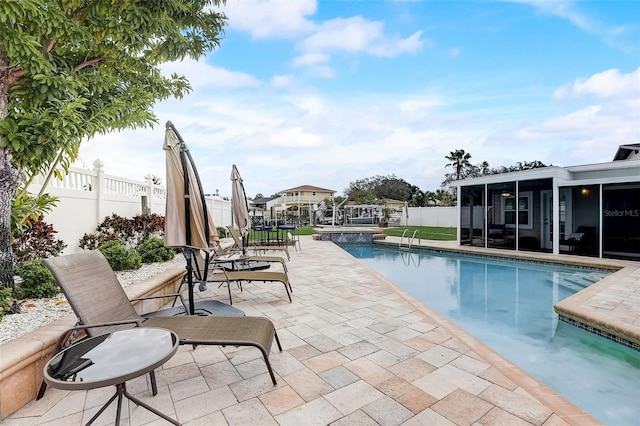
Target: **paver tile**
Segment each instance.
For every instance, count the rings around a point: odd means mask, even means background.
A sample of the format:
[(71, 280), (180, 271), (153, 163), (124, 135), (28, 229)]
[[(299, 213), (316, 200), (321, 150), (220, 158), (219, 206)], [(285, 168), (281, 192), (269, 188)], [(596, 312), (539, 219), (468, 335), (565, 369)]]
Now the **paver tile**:
[(433, 404), (438, 401), (436, 398), (426, 393), (417, 387), (406, 381), (398, 377), (396, 377), (376, 385), (376, 388), (385, 394), (398, 402), (415, 414), (419, 413)]
[(319, 376), (309, 369), (306, 368), (295, 372), (283, 378), (291, 387), (299, 395), (307, 402), (329, 393), (335, 389)]
[(342, 365), (333, 368), (319, 373), (319, 376), (325, 381), (331, 385), (334, 389), (338, 389), (360, 380), (360, 378)]
[(501, 425), (508, 426), (530, 426), (531, 424), (497, 407), (494, 407), (484, 416), (474, 424), (485, 426)]
[(391, 426), (399, 425), (413, 416), (413, 413), (393, 399), (385, 395), (380, 398), (368, 404), (361, 409), (363, 411), (380, 425)]
[(347, 363), (343, 365), (364, 380), (373, 385), (375, 385), (388, 379), (393, 378), (393, 374), (381, 367), (380, 367), (368, 359), (364, 358), (360, 358), (358, 359)]
[(435, 346), (415, 356), (437, 367), (441, 367), (459, 357), (461, 354), (457, 352), (447, 348), (440, 346)]
[(365, 381), (360, 380), (354, 383), (337, 390), (325, 396), (326, 400), (328, 401), (339, 410), (342, 414), (347, 415), (380, 398), (384, 395), (383, 394)]
[(259, 397), (263, 404), (272, 415), (280, 414), (306, 402), (289, 386), (285, 386), (283, 387), (266, 393), (260, 396)]
[(436, 367), (425, 361), (416, 357), (412, 357), (396, 364), (388, 368), (389, 371), (409, 382), (416, 380), (436, 370)]
[(332, 423), (331, 422), (331, 426), (379, 426), (379, 423), (374, 420), (361, 410), (358, 410)]
[(230, 426), (249, 426), (258, 425), (271, 426), (269, 425), (277, 426), (277, 423), (258, 398), (254, 398), (237, 404), (235, 404), (222, 410), (223, 415)]
[(340, 353), (336, 351), (331, 351), (305, 360), (304, 363), (308, 368), (317, 373), (324, 371), (343, 364), (349, 361), (349, 359)]
[(537, 425), (541, 425), (551, 416), (552, 411), (534, 399), (503, 388), (496, 385), (492, 385), (478, 396), (486, 401), (499, 407), (506, 411), (531, 423)]
[(274, 417), (280, 426), (298, 426), (302, 425), (309, 426), (325, 426), (339, 419), (343, 416), (334, 406), (325, 399), (321, 397), (309, 402), (294, 408)]
[(462, 425), (468, 425), (473, 423), (481, 418), (493, 408), (493, 405), (461, 389), (458, 389), (430, 407), (431, 409), (457, 424)]

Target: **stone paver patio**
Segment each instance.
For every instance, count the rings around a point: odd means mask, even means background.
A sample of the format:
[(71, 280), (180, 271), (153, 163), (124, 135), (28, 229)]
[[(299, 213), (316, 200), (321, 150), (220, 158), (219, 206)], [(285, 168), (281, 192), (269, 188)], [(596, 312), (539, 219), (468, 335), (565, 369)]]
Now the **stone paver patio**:
[[(249, 315), (264, 315), (274, 320), (284, 351), (272, 348), (271, 361), (279, 383), (274, 388), (258, 349), (184, 346), (157, 373), (159, 393), (153, 398), (147, 376), (128, 382), (128, 390), (139, 398), (186, 425), (490, 425), (524, 425), (599, 424), (596, 420), (423, 304), (404, 292), (333, 244), (302, 237), (302, 251), (292, 251), (288, 267), (293, 289), (293, 303), (289, 303), (280, 283), (244, 283), (243, 292), (233, 287), (234, 305)], [(72, 392), (49, 389), (42, 400), (32, 402), (3, 421), (7, 425), (72, 425), (85, 423), (113, 393), (112, 387), (85, 392)], [(122, 425), (168, 424), (145, 409), (125, 403)], [(211, 288), (200, 295), (228, 302), (226, 288)], [(112, 424), (115, 416), (114, 403), (94, 424)]]

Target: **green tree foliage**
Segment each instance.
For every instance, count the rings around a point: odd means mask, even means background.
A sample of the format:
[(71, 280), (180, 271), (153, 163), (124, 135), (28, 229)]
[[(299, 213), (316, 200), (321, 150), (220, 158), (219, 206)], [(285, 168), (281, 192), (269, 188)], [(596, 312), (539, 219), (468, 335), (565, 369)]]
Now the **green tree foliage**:
[(483, 161), (478, 164), (470, 164), (471, 154), (466, 152), (462, 149), (456, 149), (444, 158), (450, 162), (444, 167), (453, 167), (455, 171), (446, 174), (441, 186), (444, 187), (448, 186), (451, 182), (463, 179), (473, 178), (482, 176), (534, 169), (548, 166), (542, 162), (537, 160), (529, 162), (518, 162), (514, 165), (510, 166), (502, 166), (498, 168), (491, 168), (487, 161)]
[(402, 201), (409, 201), (412, 197), (414, 193), (420, 189), (393, 175), (385, 176), (378, 175), (373, 177), (358, 180), (350, 183), (348, 188), (343, 191), (350, 201), (354, 201), (360, 204), (370, 204), (375, 203), (375, 200), (381, 200), (387, 198)]
[(95, 135), (121, 129), (148, 126), (156, 121), (152, 108), (157, 101), (173, 97), (180, 98), (190, 90), (189, 82), (180, 75), (163, 76), (158, 67), (163, 63), (188, 57), (197, 59), (218, 46), (226, 18), (214, 9), (225, 0), (1, 0), (0, 5), (0, 280), (4, 286), (12, 286), (14, 259), (10, 243), (10, 223), (12, 203), (21, 185), (32, 176), (43, 172), (60, 176), (75, 159), (81, 142)]

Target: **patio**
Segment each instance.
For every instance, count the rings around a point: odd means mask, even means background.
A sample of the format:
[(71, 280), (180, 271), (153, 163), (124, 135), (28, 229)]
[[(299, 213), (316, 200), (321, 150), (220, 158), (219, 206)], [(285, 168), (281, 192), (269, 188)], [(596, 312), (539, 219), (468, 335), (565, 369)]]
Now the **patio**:
[[(243, 284), (244, 292), (233, 289), (234, 305), (249, 315), (265, 315), (275, 322), (284, 352), (272, 351), (271, 359), (279, 384), (274, 388), (258, 351), (250, 348), (184, 347), (157, 372), (159, 394), (152, 398), (147, 376), (128, 382), (128, 389), (132, 394), (186, 425), (276, 425), (373, 424), (388, 425), (459, 424), (500, 424), (521, 425), (597, 424), (597, 421), (427, 307), (372, 271), (331, 243), (302, 237), (302, 250), (292, 252), (288, 266), (293, 288), (293, 304), (287, 301), (278, 285), (259, 283)], [(85, 423), (114, 391), (111, 387), (89, 391), (72, 392), (49, 389), (42, 400), (32, 402), (3, 421), (7, 425), (65, 425)], [(130, 404), (123, 409), (123, 423), (131, 425), (166, 423), (143, 408)], [(199, 295), (226, 301), (226, 290), (210, 285), (208, 291)], [(97, 424), (110, 424), (115, 416), (115, 405), (98, 419)], [(444, 242), (444, 246), (456, 247), (456, 243)]]

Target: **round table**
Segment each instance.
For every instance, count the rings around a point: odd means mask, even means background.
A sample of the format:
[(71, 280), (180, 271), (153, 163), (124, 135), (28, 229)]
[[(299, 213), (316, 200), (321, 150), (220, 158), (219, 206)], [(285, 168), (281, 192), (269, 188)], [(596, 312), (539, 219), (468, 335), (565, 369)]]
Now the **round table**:
[(126, 381), (143, 375), (162, 365), (176, 353), (179, 344), (178, 337), (171, 331), (159, 328), (139, 327), (97, 336), (85, 339), (54, 355), (44, 367), (44, 379), (47, 384), (55, 388), (66, 390), (88, 390), (112, 385), (116, 385), (116, 392), (86, 425), (92, 424), (117, 397), (117, 409), (115, 425), (119, 425), (123, 396), (172, 423), (178, 425), (177, 421), (158, 411), (127, 392)]

